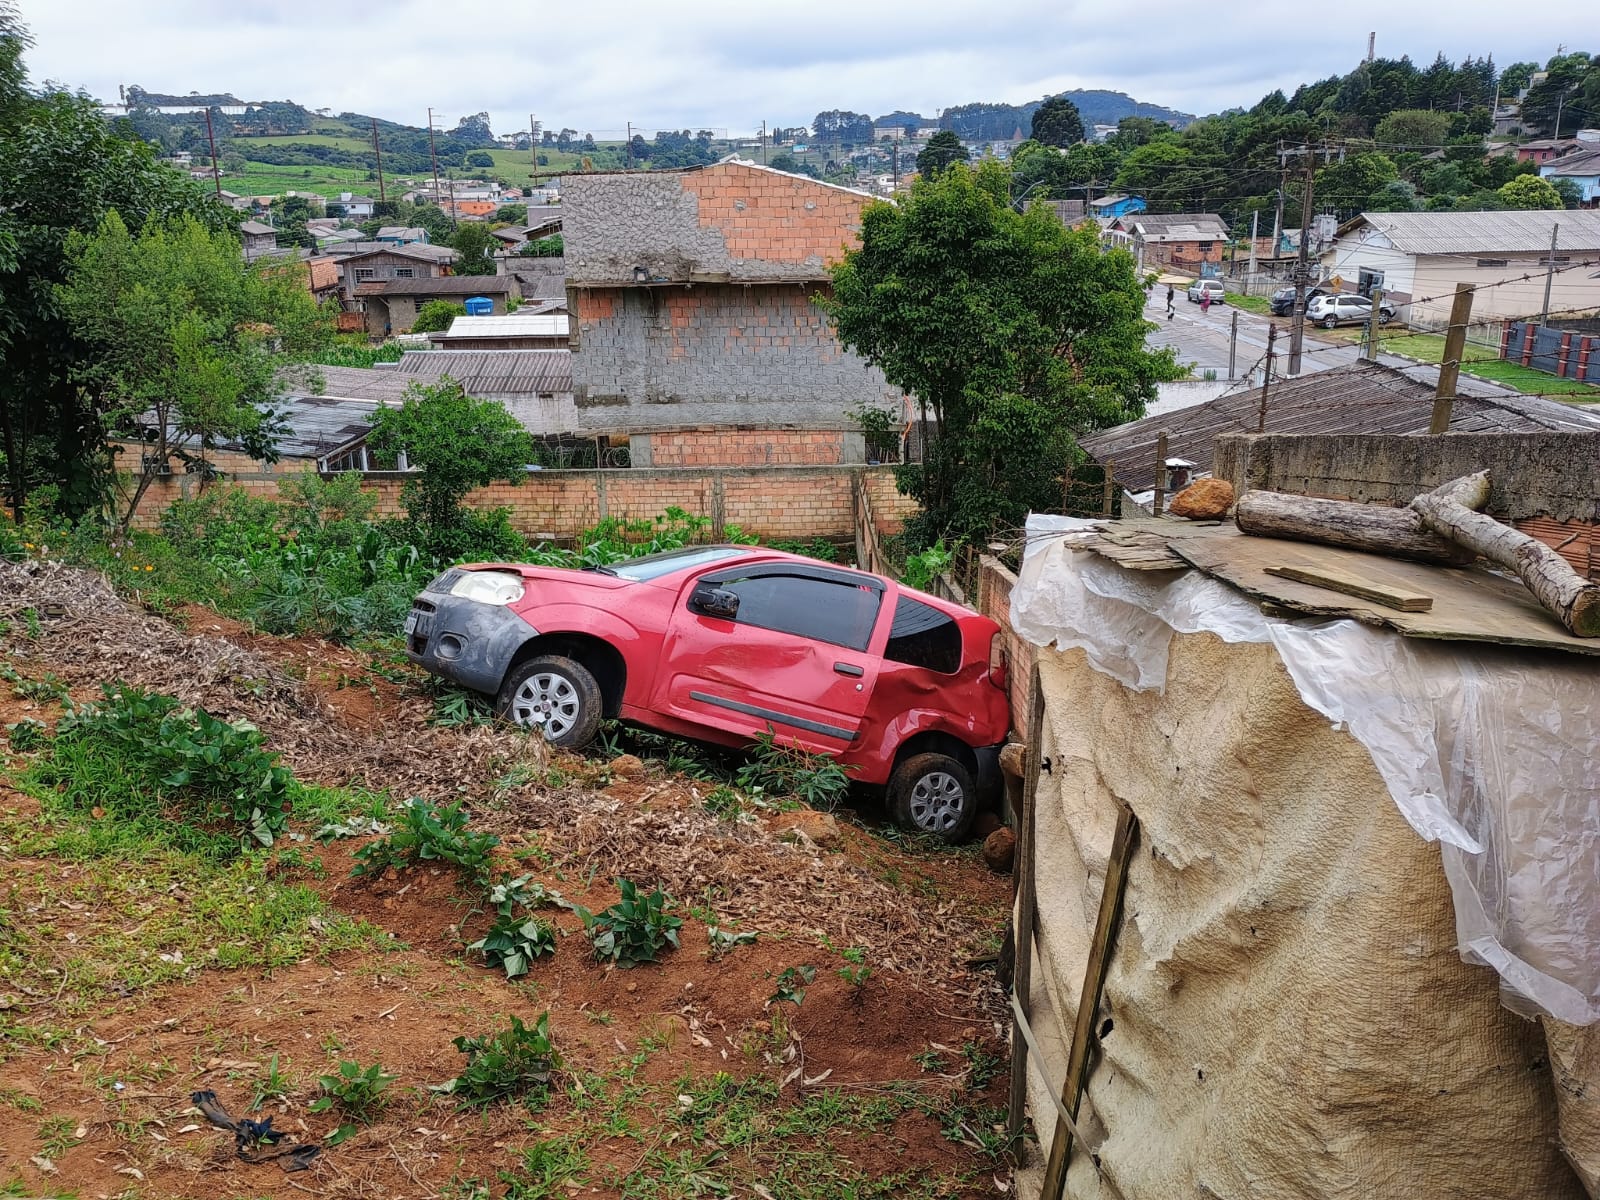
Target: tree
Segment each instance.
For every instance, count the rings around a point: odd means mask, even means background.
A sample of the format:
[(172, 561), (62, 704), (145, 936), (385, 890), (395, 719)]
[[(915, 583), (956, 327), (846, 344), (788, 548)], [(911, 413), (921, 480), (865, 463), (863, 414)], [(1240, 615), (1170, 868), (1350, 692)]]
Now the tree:
[(277, 244), (281, 247), (301, 247), (314, 246), (315, 241), (308, 232), (307, 223), (314, 215), (309, 200), (300, 196), (289, 196), (273, 200), (272, 207), (277, 216)]
[(1130, 256), (1121, 250), (1102, 254), (1096, 230), (1070, 230), (1042, 206), (1020, 214), (1011, 207), (1006, 168), (991, 160), (973, 169), (959, 164), (913, 186), (910, 196), (899, 204), (873, 203), (863, 213), (862, 244), (834, 268), (832, 300), (824, 301), (842, 342), (882, 370), (890, 383), (914, 395), (936, 431), (925, 446), (924, 462), (899, 469), (898, 484), (923, 507), (908, 529), (912, 542), (927, 545), (939, 537), (980, 538), (993, 527), (1019, 524), (1029, 510), (1058, 507), (1064, 470), (1078, 458), (1075, 436), (1141, 416), (1159, 381), (1179, 374), (1173, 353), (1145, 349), (1144, 291)]
[(451, 218), (436, 204), (422, 204), (412, 209), (404, 223), (422, 228), (427, 232), (430, 242), (437, 244), (447, 243), (453, 231)]
[(467, 166), (484, 169), (492, 169), (495, 165), (495, 161), (491, 155), (483, 151), (475, 151), (466, 155), (464, 160)]
[(206, 476), (206, 453), (224, 442), (243, 444), (254, 456), (273, 462), (271, 402), (278, 392), (274, 377), (286, 362), (307, 360), (331, 340), (331, 314), (320, 310), (307, 287), (303, 265), (265, 260), (246, 266), (233, 235), (209, 231), (191, 216), (167, 226), (149, 224), (136, 236), (113, 210), (94, 234), (71, 233), (66, 242), (69, 278), (54, 291), (73, 334), (94, 352), (74, 369), (73, 381), (91, 397), (107, 428), (143, 436), (151, 446), (137, 465), (121, 522), (125, 531), (151, 481), (176, 458)]
[(1528, 86), (1532, 75), (1539, 70), (1539, 64), (1532, 62), (1520, 62), (1509, 65), (1500, 75), (1500, 86), (1503, 98), (1514, 99)]
[(1374, 138), (1378, 144), (1386, 149), (1415, 148), (1429, 150), (1442, 146), (1450, 131), (1450, 116), (1446, 113), (1427, 110), (1409, 109), (1392, 112), (1379, 121), (1374, 130)]
[(1315, 179), (1314, 200), (1316, 204), (1335, 208), (1343, 215), (1351, 215), (1369, 206), (1375, 197), (1385, 197), (1387, 186), (1398, 179), (1398, 172), (1393, 161), (1385, 155), (1374, 153), (1348, 155), (1343, 162), (1332, 163), (1317, 171)]
[(471, 399), (452, 378), (445, 376), (433, 386), (410, 385), (399, 408), (380, 408), (375, 415), (367, 446), (382, 462), (395, 463), (403, 452), (411, 467), (420, 469), (408, 478), (401, 492), (408, 515), (436, 540), (448, 540), (449, 532), (461, 525), (461, 502), (470, 491), (500, 480), (517, 483), (533, 458), (533, 438), (499, 402)]
[(1581, 185), (1575, 180), (1568, 178), (1554, 178), (1549, 181), (1557, 192), (1564, 208), (1571, 209), (1576, 209), (1580, 207), (1583, 201), (1583, 194)]
[(1063, 97), (1053, 97), (1046, 100), (1034, 113), (1031, 126), (1031, 138), (1048, 146), (1063, 148), (1082, 142), (1085, 136), (1084, 125), (1078, 109), (1072, 101)]
[(1505, 208), (1514, 210), (1529, 209), (1559, 209), (1564, 207), (1561, 194), (1549, 180), (1532, 175), (1523, 175), (1510, 180), (1497, 191)]
[(528, 209), (527, 204), (506, 204), (497, 209), (494, 217), (495, 221), (513, 224), (520, 224), (527, 221)]
[(479, 276), (496, 274), (496, 266), (493, 255), (497, 241), (483, 222), (467, 221), (462, 223), (447, 242), (459, 255), (454, 267), (456, 274)]
[(59, 486), (63, 511), (73, 516), (95, 509), (109, 496), (113, 481), (104, 447), (104, 420), (94, 398), (74, 381), (75, 372), (95, 353), (68, 326), (53, 288), (66, 279), (65, 243), (70, 231), (93, 232), (113, 207), (133, 231), (189, 213), (214, 231), (232, 227), (238, 216), (215, 201), (209, 190), (155, 162), (148, 145), (118, 136), (90, 97), (52, 90), (35, 93), (28, 89), (21, 57), (28, 38), (13, 9), (0, 2), (0, 453), (4, 460), (4, 493), (14, 508), (23, 505), (33, 484), (49, 482)]
[(421, 305), (411, 327), (411, 333), (420, 333), (443, 332), (448, 330), (456, 317), (467, 315), (464, 304), (441, 300), (432, 300)]
[(970, 160), (970, 154), (954, 131), (944, 130), (933, 135), (926, 146), (917, 156), (917, 169), (923, 179), (932, 179), (957, 162), (965, 163)]

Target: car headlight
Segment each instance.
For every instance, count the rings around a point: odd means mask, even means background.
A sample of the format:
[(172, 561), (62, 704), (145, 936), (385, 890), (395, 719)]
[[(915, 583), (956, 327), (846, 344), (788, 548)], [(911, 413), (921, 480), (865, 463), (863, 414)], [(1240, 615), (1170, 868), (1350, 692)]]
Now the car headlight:
[(500, 571), (474, 571), (465, 573), (450, 589), (451, 595), (482, 603), (501, 606), (508, 605), (522, 598), (525, 590), (522, 581), (515, 576)]

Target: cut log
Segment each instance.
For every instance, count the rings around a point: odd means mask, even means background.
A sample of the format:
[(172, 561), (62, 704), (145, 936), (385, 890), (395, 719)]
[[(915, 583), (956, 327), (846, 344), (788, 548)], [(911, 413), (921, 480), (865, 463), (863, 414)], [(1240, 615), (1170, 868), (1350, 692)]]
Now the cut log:
[(1457, 479), (1413, 500), (1410, 506), (1430, 531), (1516, 573), (1543, 606), (1577, 637), (1600, 637), (1600, 586), (1579, 576), (1558, 553), (1532, 537), (1473, 510), (1470, 504), (1486, 502), (1489, 484), (1486, 472)]
[(1429, 531), (1418, 512), (1408, 509), (1315, 498), (1253, 489), (1239, 498), (1235, 510), (1236, 526), (1246, 534), (1331, 545), (1434, 564), (1461, 565), (1472, 561), (1474, 553)]

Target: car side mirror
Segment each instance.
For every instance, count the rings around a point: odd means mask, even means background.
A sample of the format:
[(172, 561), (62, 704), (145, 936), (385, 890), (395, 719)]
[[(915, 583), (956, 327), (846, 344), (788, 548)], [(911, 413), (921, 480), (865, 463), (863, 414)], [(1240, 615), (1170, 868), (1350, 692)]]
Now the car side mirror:
[(701, 583), (694, 588), (690, 598), (691, 609), (704, 615), (731, 620), (736, 617), (740, 602), (737, 593), (711, 584)]

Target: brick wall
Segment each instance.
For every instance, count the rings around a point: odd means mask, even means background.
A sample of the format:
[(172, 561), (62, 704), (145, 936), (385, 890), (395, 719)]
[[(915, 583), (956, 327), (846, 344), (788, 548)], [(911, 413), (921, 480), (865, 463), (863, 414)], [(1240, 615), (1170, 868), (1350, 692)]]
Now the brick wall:
[[(264, 463), (237, 452), (220, 450), (211, 452), (206, 456), (227, 482), (254, 494), (270, 499), (277, 499), (279, 481), (289, 475), (299, 473), (314, 467), (314, 460), (284, 458), (275, 464)], [(158, 525), (160, 514), (176, 500), (197, 495), (202, 486), (201, 476), (184, 472), (181, 463), (174, 462), (174, 474), (154, 478), (144, 495), (133, 526), (150, 530)], [(144, 447), (138, 444), (114, 443), (119, 471), (136, 476), (141, 468)]]
[(851, 436), (844, 431), (722, 430), (707, 427), (702, 429), (658, 432), (634, 440), (648, 445), (649, 457), (648, 465), (635, 456), (635, 464), (655, 467), (785, 465), (832, 465), (851, 461), (846, 455), (846, 444)]

